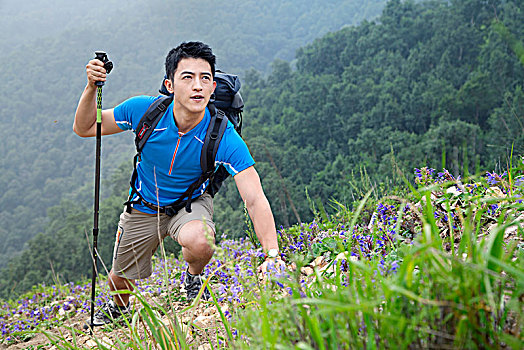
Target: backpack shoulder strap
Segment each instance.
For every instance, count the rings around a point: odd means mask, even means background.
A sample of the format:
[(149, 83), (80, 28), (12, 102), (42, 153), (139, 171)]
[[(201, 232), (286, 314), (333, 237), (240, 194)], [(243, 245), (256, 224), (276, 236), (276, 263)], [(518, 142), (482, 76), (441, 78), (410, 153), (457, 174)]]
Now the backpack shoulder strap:
[[(142, 150), (147, 140), (162, 117), (165, 111), (174, 98), (171, 96), (162, 96), (153, 102), (146, 111), (142, 117), (136, 129), (135, 142), (137, 152), (134, 158), (134, 169), (131, 177), (130, 184), (131, 189), (128, 200), (124, 203), (127, 212), (131, 212), (131, 205), (140, 203), (142, 199), (135, 186), (135, 183), (138, 175), (137, 170), (137, 164), (140, 160)], [(132, 200), (135, 195), (139, 196), (136, 200)]]
[(144, 146), (147, 140), (158, 123), (162, 117), (165, 111), (174, 98), (171, 96), (162, 96), (153, 102), (149, 107), (142, 117), (136, 129), (135, 144), (138, 153), (140, 153)]
[(228, 119), (224, 112), (219, 109), (215, 109), (215, 114), (211, 116), (211, 120), (207, 130), (204, 142), (201, 153), (201, 158), (200, 160), (203, 173), (214, 172), (215, 168), (215, 159), (220, 142), (223, 136), (228, 123)]

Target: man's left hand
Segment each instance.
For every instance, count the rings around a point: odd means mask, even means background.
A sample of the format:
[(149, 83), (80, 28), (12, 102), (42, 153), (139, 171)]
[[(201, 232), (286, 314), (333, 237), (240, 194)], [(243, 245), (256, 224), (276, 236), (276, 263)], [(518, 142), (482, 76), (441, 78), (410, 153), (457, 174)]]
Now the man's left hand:
[(282, 267), (286, 268), (285, 267), (285, 262), (279, 257), (275, 257), (277, 258), (266, 258), (264, 262), (258, 267), (257, 271), (262, 274), (262, 278), (266, 279), (268, 271), (276, 270), (274, 272), (278, 272), (282, 271)]

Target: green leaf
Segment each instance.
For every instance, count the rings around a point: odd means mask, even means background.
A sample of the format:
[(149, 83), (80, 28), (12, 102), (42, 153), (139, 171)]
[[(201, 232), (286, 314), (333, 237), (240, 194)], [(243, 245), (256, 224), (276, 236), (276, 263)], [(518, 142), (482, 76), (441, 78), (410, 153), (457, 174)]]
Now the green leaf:
[(488, 269), (497, 272), (501, 272), (500, 266), (496, 265), (490, 258), (498, 260), (502, 257), (503, 249), (504, 227), (505, 226), (496, 226), (495, 230), (490, 234), (490, 236), (487, 248), (488, 250), (488, 266), (487, 264)]

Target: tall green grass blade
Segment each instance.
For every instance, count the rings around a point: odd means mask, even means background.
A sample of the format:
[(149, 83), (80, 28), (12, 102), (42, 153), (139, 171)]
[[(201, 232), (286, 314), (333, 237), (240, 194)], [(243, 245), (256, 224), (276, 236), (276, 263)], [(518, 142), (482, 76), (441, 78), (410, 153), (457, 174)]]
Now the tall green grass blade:
[(396, 171), (397, 172), (404, 183), (410, 190), (418, 202), (422, 197), (421, 194), (417, 191), (411, 183), (405, 176), (398, 166), (395, 165)]
[[(186, 349), (188, 348), (184, 338), (179, 332), (177, 325), (172, 325), (172, 328), (164, 323), (159, 313), (153, 309), (141, 294), (135, 294), (136, 297), (142, 305), (142, 309), (138, 312), (142, 321), (145, 322), (152, 337), (152, 340), (159, 344), (162, 349)], [(166, 310), (159, 308), (161, 313), (167, 314)], [(135, 321), (135, 325), (138, 325), (138, 321)], [(170, 321), (169, 325), (171, 325)]]
[(304, 309), (303, 315), (313, 340), (317, 345), (317, 349), (325, 350), (325, 347), (323, 338), (318, 319), (314, 317), (310, 317)]
[(374, 325), (370, 316), (367, 312), (364, 312), (364, 318), (363, 316), (364, 323), (366, 327), (366, 333), (367, 337), (366, 344), (366, 349), (373, 350), (377, 349), (375, 339)]
[(490, 238), (488, 244), (488, 262), (487, 267), (488, 269), (496, 272), (500, 272), (500, 267), (492, 262), (491, 258), (497, 260), (501, 259), (503, 251), (504, 237), (504, 231), (505, 233), (504, 227), (497, 226), (497, 228), (491, 233)]
[(413, 255), (409, 255), (404, 258), (404, 261), (399, 272), (398, 273), (399, 275), (399, 279), (409, 288), (411, 288), (413, 284), (413, 279), (415, 271), (415, 256)]
[(436, 222), (434, 214), (435, 210), (431, 197), (431, 192), (427, 191), (425, 193), (426, 204), (424, 208), (425, 208), (425, 214), (426, 214), (423, 218), (423, 232), (425, 240), (425, 243), (438, 247), (442, 246), (439, 229)]
[(508, 345), (508, 348), (513, 349), (522, 349), (523, 345), (523, 341), (522, 338), (503, 332), (500, 336), (501, 336), (501, 341)]
[(360, 201), (358, 206), (352, 218), (350, 225), (351, 228), (355, 227), (355, 225), (360, 214), (365, 204), (369, 198), (372, 192), (372, 189), (370, 189), (366, 194), (362, 200)]
[(516, 282), (520, 282), (520, 283), (524, 284), (524, 270), (521, 266), (521, 268), (517, 268), (511, 265), (506, 261), (501, 260), (496, 258), (492, 256), (488, 256), (487, 258), (489, 262), (493, 264), (493, 265), (497, 265), (499, 270), (502, 269), (508, 274), (512, 275)]
[(329, 220), (329, 218), (324, 206), (320, 198), (317, 198), (317, 205), (319, 209), (320, 217), (322, 221), (323, 222), (328, 222)]
[(458, 322), (456, 329), (455, 336), (454, 345), (459, 349), (465, 348), (464, 347), (465, 343), (468, 333), (469, 322), (466, 316), (462, 316)]
[(441, 160), (441, 168), (444, 169), (446, 168), (446, 145), (444, 140), (442, 140), (441, 145), (442, 149)]
[(322, 307), (323, 312), (329, 313), (330, 312), (341, 312), (364, 311), (369, 311), (381, 304), (382, 300), (378, 300), (362, 301), (357, 304), (348, 304), (342, 301), (338, 301), (321, 298), (304, 298), (298, 299), (292, 301), (293, 304), (298, 305), (312, 305)]
[(275, 347), (275, 340), (272, 334), (271, 333), (271, 329), (269, 317), (269, 313), (270, 313), (267, 306), (268, 301), (267, 299), (267, 295), (263, 294), (260, 301), (260, 304), (262, 308), (261, 316), (262, 320), (262, 336), (263, 338), (270, 347), (272, 349), (276, 348)]
[(393, 291), (395, 291), (407, 297), (420, 303), (425, 305), (442, 306), (446, 306), (453, 305), (458, 308), (461, 308), (461, 306), (451, 302), (443, 301), (439, 300), (435, 300), (424, 298), (411, 291), (400, 286), (394, 284), (389, 286), (389, 288)]
[(233, 343), (233, 335), (231, 331), (229, 323), (226, 318), (223, 311), (218, 302), (214, 292), (213, 292), (211, 288), (209, 288), (210, 295), (212, 296), (213, 302), (213, 303), (216, 307), (218, 311), (224, 327), (225, 328), (229, 343)]

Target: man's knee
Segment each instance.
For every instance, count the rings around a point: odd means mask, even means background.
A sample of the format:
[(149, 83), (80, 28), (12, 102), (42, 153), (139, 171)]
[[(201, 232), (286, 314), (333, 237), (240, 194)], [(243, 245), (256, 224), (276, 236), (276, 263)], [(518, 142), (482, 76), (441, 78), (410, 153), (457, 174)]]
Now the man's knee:
[(212, 252), (213, 250), (214, 241), (214, 237), (207, 237), (203, 235), (199, 235), (195, 240), (194, 246), (197, 251), (199, 251), (206, 252), (204, 251)]
[(199, 221), (190, 221), (184, 225), (180, 231), (178, 238), (178, 241), (181, 246), (192, 250), (203, 251), (207, 250), (211, 251), (215, 241), (214, 232), (205, 222)]

